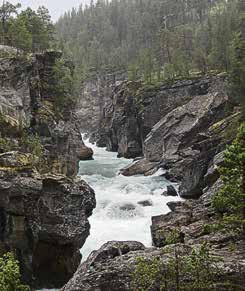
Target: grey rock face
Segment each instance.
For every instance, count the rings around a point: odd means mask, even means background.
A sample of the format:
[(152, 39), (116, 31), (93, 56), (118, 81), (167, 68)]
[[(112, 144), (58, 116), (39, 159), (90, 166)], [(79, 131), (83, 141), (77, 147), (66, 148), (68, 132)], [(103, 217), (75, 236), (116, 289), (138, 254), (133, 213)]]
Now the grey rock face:
[(80, 262), (79, 248), (81, 248), (89, 234), (90, 226), (88, 220), (95, 205), (95, 196), (93, 190), (83, 181), (73, 181), (62, 175), (53, 175), (49, 174), (41, 175), (33, 168), (33, 158), (31, 154), (23, 154), (16, 152), (10, 153), (2, 154), (0, 158), (0, 187), (1, 191), (0, 204), (1, 221), (0, 234), (0, 249), (11, 249), (17, 252), (21, 265), (22, 272), (26, 281), (32, 283), (32, 278), (34, 278), (35, 284), (41, 286), (60, 287), (73, 275)]
[(1, 136), (17, 138), (20, 134), (21, 127), (29, 128), (31, 132), (40, 136), (49, 165), (53, 172), (60, 173), (70, 176), (75, 176), (77, 173), (79, 160), (91, 158), (93, 153), (84, 144), (80, 134), (80, 130), (77, 126), (77, 117), (72, 113), (74, 109), (72, 104), (66, 110), (62, 117), (55, 114), (54, 105), (54, 92), (52, 91), (55, 87), (52, 80), (52, 70), (56, 62), (61, 56), (60, 52), (49, 51), (43, 54), (34, 55), (32, 59), (24, 60), (17, 57), (0, 59), (0, 66), (1, 85), (0, 92), (0, 112), (4, 117), (6, 125), (8, 129), (6, 133), (1, 128)]
[[(73, 113), (73, 104), (69, 104), (62, 114), (57, 114), (54, 105), (55, 87), (52, 76), (53, 68), (57, 60), (61, 57), (61, 52), (49, 52), (35, 55), (31, 58), (25, 59), (14, 57), (0, 59), (0, 74), (1, 78), (0, 97), (0, 137), (14, 144), (14, 152), (5, 152), (4, 145), (0, 148), (0, 254), (9, 250), (16, 251), (21, 264), (21, 271), (24, 278), (28, 283), (43, 287), (61, 287), (72, 275), (79, 265), (81, 256), (79, 251), (89, 234), (90, 226), (88, 220), (95, 205), (95, 196), (93, 191), (85, 182), (72, 179), (78, 173), (78, 163), (80, 159), (92, 158), (93, 152), (84, 145), (77, 123), (76, 117)], [(27, 134), (37, 134), (45, 151), (41, 161), (30, 153), (20, 153), (22, 136), (24, 127)]]
[[(79, 127), (82, 132), (89, 133), (90, 136), (94, 136), (93, 141), (99, 142), (100, 146), (106, 146), (105, 140), (103, 139), (103, 135), (101, 131), (101, 122), (104, 117), (105, 113), (104, 109), (110, 101), (114, 89), (126, 79), (126, 74), (123, 72), (118, 72), (113, 74), (99, 75), (92, 79), (85, 82), (79, 97), (79, 101), (77, 105), (77, 114), (79, 121)], [(99, 129), (100, 133), (98, 136), (98, 130)]]
[(189, 102), (187, 104), (177, 108), (164, 117), (160, 122), (155, 125), (145, 141), (144, 146), (144, 152), (147, 159), (154, 162), (161, 160), (168, 162), (175, 162), (179, 160), (181, 155), (180, 149), (185, 148), (185, 155), (192, 151), (191, 146), (199, 137), (197, 134), (203, 132), (212, 124), (223, 118), (225, 114), (225, 106), (227, 105), (228, 97), (218, 92), (217, 93), (206, 95), (196, 97)]
[[(185, 198), (196, 198), (202, 195), (205, 185), (204, 176), (212, 159), (217, 153), (225, 148), (225, 144), (229, 143), (235, 134), (226, 137), (225, 132), (233, 132), (232, 127), (237, 121), (237, 113), (233, 114), (231, 110), (232, 107), (225, 92), (225, 83), (223, 78), (219, 77), (209, 79), (207, 90), (201, 95), (193, 97), (188, 103), (176, 108), (163, 117), (153, 128), (144, 142), (144, 164), (149, 165), (151, 162), (156, 164), (156, 169), (160, 167), (166, 170), (165, 177), (175, 182), (180, 182), (180, 186), (179, 191), (181, 196)], [(126, 169), (125, 173), (131, 175), (138, 173), (140, 168), (140, 161), (138, 167), (136, 162)], [(145, 169), (145, 173), (149, 169)]]
[[(82, 263), (73, 277), (61, 290), (63, 291), (82, 290), (86, 291), (91, 290), (116, 291), (117, 290), (123, 291), (130, 290), (130, 279), (132, 268), (131, 263), (124, 261), (124, 258), (129, 258), (133, 252), (142, 253), (145, 248), (141, 243), (137, 242), (132, 242), (109, 242), (102, 246), (98, 251), (94, 251), (89, 257), (86, 262)], [(136, 258), (131, 258), (134, 260)]]
[[(133, 282), (133, 274), (137, 265), (139, 257), (147, 261), (152, 262), (153, 260), (157, 260), (161, 262), (164, 267), (169, 261), (169, 260), (174, 258), (174, 248), (178, 248), (178, 252), (185, 255), (191, 254), (192, 250), (201, 245), (195, 245), (191, 246), (187, 244), (179, 244), (174, 247), (170, 246), (161, 249), (151, 248), (143, 248), (139, 243), (133, 242), (126, 242), (126, 251), (121, 251), (125, 242), (113, 242), (112, 248), (109, 243), (104, 245), (99, 251), (92, 253), (86, 262), (82, 263), (73, 277), (61, 290), (64, 291), (76, 291), (80, 290), (89, 291), (93, 291), (97, 290), (102, 291), (126, 291), (135, 289)], [(219, 249), (219, 248), (212, 250), (212, 254), (220, 258), (221, 262), (218, 267), (223, 271), (222, 275), (217, 278), (217, 282), (230, 279), (235, 284), (240, 284), (241, 287), (244, 282), (243, 276), (245, 272), (243, 261), (243, 252), (240, 244), (236, 252), (231, 252), (226, 247)], [(155, 284), (147, 290), (153, 291), (160, 290), (159, 282), (155, 282)], [(132, 248), (129, 246), (133, 244), (133, 245), (137, 246)], [(221, 289), (225, 291), (229, 289)], [(168, 289), (171, 291), (175, 289)]]
[(180, 81), (172, 85), (164, 85), (157, 88), (144, 88), (140, 82), (125, 82), (115, 88), (114, 94), (111, 94), (111, 100), (105, 104), (103, 117), (101, 123), (99, 134), (106, 145), (108, 150), (113, 151), (118, 151), (119, 157), (134, 158), (142, 154), (142, 145), (147, 135), (155, 124), (164, 116), (175, 108), (186, 103), (195, 96), (207, 94), (212, 80), (208, 78), (201, 79)]
[(146, 174), (152, 171), (153, 169), (158, 167), (159, 163), (157, 162), (151, 162), (146, 159), (140, 159), (133, 162), (133, 163), (128, 166), (124, 168), (120, 171), (122, 175), (127, 176), (138, 175), (142, 174)]
[(167, 188), (167, 190), (161, 195), (166, 196), (178, 196), (178, 194), (176, 190), (172, 185), (168, 185)]

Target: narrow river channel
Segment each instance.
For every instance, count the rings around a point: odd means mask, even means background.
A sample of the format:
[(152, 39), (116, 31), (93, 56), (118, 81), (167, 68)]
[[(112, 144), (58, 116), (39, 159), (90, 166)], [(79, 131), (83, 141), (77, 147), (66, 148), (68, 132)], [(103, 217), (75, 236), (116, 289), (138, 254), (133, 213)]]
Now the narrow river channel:
[(139, 241), (147, 246), (151, 246), (151, 235), (150, 231), (151, 217), (169, 212), (169, 209), (166, 204), (168, 201), (179, 200), (179, 197), (166, 197), (161, 195), (164, 191), (169, 182), (157, 173), (151, 177), (140, 176), (126, 177), (119, 174), (119, 170), (128, 165), (131, 161), (123, 158), (118, 159), (116, 153), (108, 152), (104, 148), (99, 148), (85, 141), (87, 146), (91, 147), (94, 152), (94, 160), (84, 161), (80, 161), (80, 166), (79, 175), (95, 190), (96, 196), (97, 206), (89, 220), (91, 225), (90, 235), (87, 239), (85, 244), (81, 250), (83, 256), (83, 260), (87, 258), (91, 251), (99, 249), (105, 242), (113, 240), (134, 240)]

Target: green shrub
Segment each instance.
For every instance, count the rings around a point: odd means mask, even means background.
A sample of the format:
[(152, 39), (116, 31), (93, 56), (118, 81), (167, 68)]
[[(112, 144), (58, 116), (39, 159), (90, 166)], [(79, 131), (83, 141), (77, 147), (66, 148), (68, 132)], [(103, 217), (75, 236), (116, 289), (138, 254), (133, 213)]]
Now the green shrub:
[(31, 289), (27, 286), (22, 284), (21, 282), (21, 278), (19, 265), (17, 261), (12, 253), (8, 253), (1, 257), (0, 258), (0, 290), (3, 291), (28, 291)]
[(214, 290), (217, 279), (220, 274), (220, 270), (217, 265), (218, 259), (210, 254), (209, 247), (205, 243), (199, 247), (189, 252), (183, 251), (183, 247), (175, 246), (171, 258), (162, 261), (157, 258), (150, 260), (142, 258), (138, 258), (136, 268), (133, 274), (133, 289), (139, 291), (161, 290), (166, 291), (173, 290), (180, 291)]
[(24, 133), (20, 141), (20, 145), (23, 151), (30, 153), (31, 153), (39, 158), (39, 159), (42, 158), (43, 154), (43, 147), (41, 143), (40, 138), (37, 134), (35, 135), (29, 135), (25, 133)]
[(5, 152), (11, 151), (16, 149), (16, 145), (11, 139), (5, 138), (0, 137), (0, 153)]
[(133, 274), (133, 286), (134, 290), (141, 291), (151, 290), (161, 279), (161, 273), (162, 263), (159, 259), (155, 258), (154, 259), (150, 261), (140, 257), (138, 258), (137, 259), (137, 266)]

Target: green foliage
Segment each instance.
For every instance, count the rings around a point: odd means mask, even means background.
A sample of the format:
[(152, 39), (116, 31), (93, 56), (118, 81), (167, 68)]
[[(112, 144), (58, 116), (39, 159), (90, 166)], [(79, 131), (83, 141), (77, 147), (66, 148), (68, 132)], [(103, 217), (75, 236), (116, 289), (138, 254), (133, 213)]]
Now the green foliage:
[(175, 70), (173, 64), (167, 63), (166, 65), (165, 63), (164, 70), (164, 79), (168, 81), (173, 81), (175, 78)]
[(133, 274), (133, 282), (134, 290), (141, 291), (151, 290), (161, 278), (161, 275), (162, 263), (160, 259), (154, 258), (153, 260), (149, 261), (143, 258), (139, 257), (138, 259), (137, 257), (137, 266)]
[(75, 95), (79, 93), (75, 90), (80, 88), (76, 88), (76, 81), (74, 73), (74, 69), (73, 66), (69, 66), (69, 65), (65, 60), (61, 58), (62, 59), (57, 60), (55, 66), (53, 67), (52, 78), (53, 79), (51, 83), (52, 85), (51, 92), (53, 92), (54, 98), (54, 108), (56, 113), (59, 114), (63, 114), (67, 108), (67, 107), (71, 108), (75, 101)]
[(10, 139), (8, 138), (4, 138), (0, 137), (0, 153), (11, 151), (15, 149), (16, 149), (16, 144), (14, 144), (14, 142)]
[(137, 64), (133, 64), (129, 66), (128, 73), (128, 77), (129, 81), (138, 81), (136, 80), (140, 77), (138, 76), (139, 70), (139, 66)]
[(12, 253), (8, 253), (1, 257), (0, 258), (0, 290), (3, 291), (28, 291), (31, 289), (27, 286), (22, 284), (21, 281), (20, 270), (18, 262)]
[(23, 151), (25, 152), (32, 153), (32, 154), (40, 159), (42, 158), (44, 149), (41, 143), (40, 138), (38, 135), (30, 135), (26, 133), (24, 133), (23, 136), (22, 136), (19, 144)]
[(231, 45), (234, 41), (234, 36), (237, 29), (238, 20), (243, 11), (238, 4), (243, 0), (217, 0), (213, 1), (205, 0), (185, 0), (173, 1), (151, 0), (132, 1), (114, 0), (110, 1), (100, 0), (95, 4), (70, 11), (60, 18), (56, 26), (58, 33), (59, 42), (66, 53), (83, 72), (81, 79), (90, 78), (98, 73), (111, 72), (118, 70), (128, 71), (130, 80), (140, 79), (146, 84), (153, 84), (164, 80), (169, 81), (179, 78), (188, 78), (191, 72), (196, 71), (206, 74), (209, 70), (228, 71), (231, 67), (232, 49)]
[(2, 44), (6, 44), (6, 41), (7, 43), (9, 37), (8, 33), (9, 25), (9, 21), (12, 17), (12, 15), (16, 15), (17, 13), (17, 9), (22, 5), (18, 4), (14, 5), (7, 1), (7, 2), (4, 1), (2, 5), (1, 7), (0, 5), (0, 16), (1, 24), (0, 28), (1, 34), (1, 40)]
[(15, 47), (21, 50), (26, 51), (30, 51), (32, 48), (32, 36), (27, 29), (27, 28), (23, 19), (19, 18), (15, 19), (17, 20), (11, 22), (10, 28), (9, 31), (11, 36), (15, 43)]
[(230, 49), (231, 53), (230, 75), (230, 80), (231, 84), (230, 89), (230, 93), (240, 104), (242, 108), (243, 116), (243, 120), (245, 120), (245, 41), (244, 34), (245, 12), (245, 5), (243, 0), (239, 0), (237, 5), (240, 12), (240, 16), (238, 19), (238, 23), (236, 31)]
[(20, 4), (14, 5), (6, 1), (0, 8), (0, 17), (1, 21), (0, 26), (0, 32), (2, 36), (1, 43), (15, 47), (22, 52), (27, 52), (31, 51), (36, 52), (45, 50), (49, 48), (51, 43), (53, 40), (54, 28), (48, 11), (44, 6), (39, 7), (37, 11), (33, 11), (30, 7), (18, 14), (18, 10), (21, 6)]
[(169, 232), (165, 235), (165, 243), (166, 245), (175, 244), (179, 242), (180, 240), (180, 230), (176, 228), (176, 229), (173, 230)]
[(220, 170), (222, 180), (224, 184), (218, 194), (213, 197), (212, 201), (212, 205), (217, 213), (222, 217), (225, 224), (231, 224), (238, 229), (244, 228), (245, 220), (244, 214), (245, 204), (245, 123), (242, 123), (241, 125), (236, 139), (231, 146), (230, 145), (225, 153), (224, 162), (224, 166)]
[[(180, 246), (175, 246), (171, 257), (163, 261), (159, 257), (152, 260), (148, 260), (143, 258), (138, 258), (136, 268), (132, 276), (133, 278), (133, 289), (143, 291), (158, 290), (167, 291), (172, 290), (181, 291), (214, 290), (215, 283), (218, 279), (220, 271), (217, 265), (218, 259), (210, 254), (208, 246), (204, 243), (200, 247), (189, 252), (185, 251)], [(169, 249), (167, 253), (171, 252)]]

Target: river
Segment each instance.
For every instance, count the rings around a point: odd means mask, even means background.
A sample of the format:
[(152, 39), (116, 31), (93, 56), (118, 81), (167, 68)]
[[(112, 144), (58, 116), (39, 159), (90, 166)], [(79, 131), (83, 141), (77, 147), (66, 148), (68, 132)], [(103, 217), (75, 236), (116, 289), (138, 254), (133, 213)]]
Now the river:
[[(160, 172), (148, 177), (142, 176), (125, 177), (119, 174), (119, 170), (133, 161), (123, 158), (117, 159), (117, 153), (108, 152), (103, 148), (99, 148), (85, 140), (86, 145), (92, 148), (94, 152), (94, 160), (82, 161), (80, 163), (79, 175), (83, 179), (95, 190), (97, 205), (92, 215), (89, 219), (91, 226), (90, 235), (87, 239), (85, 244), (81, 250), (84, 261), (91, 252), (91, 251), (99, 249), (105, 242), (115, 240), (121, 241), (124, 240), (134, 240), (142, 242), (146, 246), (151, 246), (152, 243), (150, 230), (151, 220), (152, 216), (169, 213), (169, 209), (166, 204), (169, 201), (179, 200), (179, 197), (166, 197), (161, 195), (170, 183), (162, 177)], [(138, 203), (144, 201), (150, 206), (144, 206)]]

